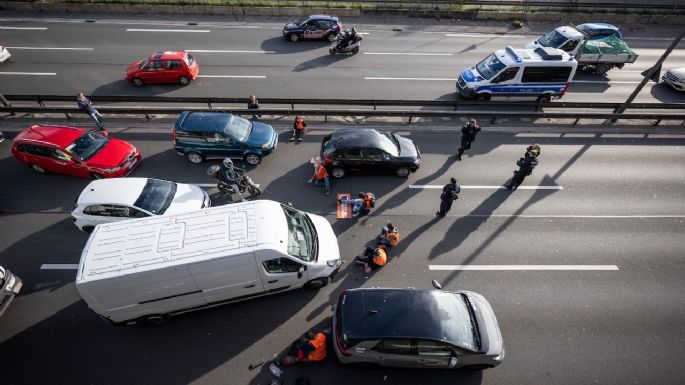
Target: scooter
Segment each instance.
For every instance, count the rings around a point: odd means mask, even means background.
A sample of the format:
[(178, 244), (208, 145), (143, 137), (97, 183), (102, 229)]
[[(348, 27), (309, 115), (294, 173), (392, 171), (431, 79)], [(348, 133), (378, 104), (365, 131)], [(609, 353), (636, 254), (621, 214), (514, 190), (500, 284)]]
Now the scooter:
[(329, 49), (329, 54), (334, 55), (337, 53), (351, 54), (354, 55), (358, 53), (360, 48), (362, 37), (357, 34), (353, 42), (351, 41), (346, 44), (339, 40), (343, 38), (340, 33), (338, 39), (337, 39), (332, 43)]
[(220, 192), (231, 195), (237, 193), (241, 195), (247, 191), (251, 196), (257, 196), (261, 194), (261, 191), (258, 184), (254, 183), (252, 179), (242, 169), (234, 168), (236, 176), (236, 184), (240, 190), (236, 192), (232, 184), (228, 183), (222, 179), (220, 171), (220, 166), (214, 165), (207, 170), (208, 175), (218, 179), (217, 186)]

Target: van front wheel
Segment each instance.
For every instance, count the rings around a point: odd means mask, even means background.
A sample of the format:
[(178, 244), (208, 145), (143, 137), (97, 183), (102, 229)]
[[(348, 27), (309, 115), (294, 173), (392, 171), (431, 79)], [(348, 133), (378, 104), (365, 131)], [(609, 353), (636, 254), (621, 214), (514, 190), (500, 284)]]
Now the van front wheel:
[(319, 289), (320, 288), (327, 286), (330, 280), (326, 277), (322, 278), (320, 278), (311, 280), (307, 282), (304, 286), (307, 288)]
[(145, 325), (150, 326), (156, 326), (168, 323), (171, 317), (167, 314), (151, 314), (153, 315), (148, 315), (141, 317), (140, 321)]
[(476, 100), (481, 101), (488, 101), (491, 99), (491, 95), (487, 93), (481, 93), (476, 96)]

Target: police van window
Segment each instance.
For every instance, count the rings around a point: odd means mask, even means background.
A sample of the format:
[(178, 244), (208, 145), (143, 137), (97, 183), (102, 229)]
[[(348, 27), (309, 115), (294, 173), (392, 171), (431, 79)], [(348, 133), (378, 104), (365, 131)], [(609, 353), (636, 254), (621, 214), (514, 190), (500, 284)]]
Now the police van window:
[(569, 77), (573, 67), (565, 66), (567, 67), (526, 67), (523, 72), (521, 83), (564, 83), (569, 81)]
[(519, 69), (519, 67), (512, 67), (506, 69), (501, 73), (494, 79), (490, 82), (495, 83), (497, 83), (506, 81), (515, 78), (517, 73)]
[(506, 67), (493, 53), (486, 58), (478, 64), (476, 65), (476, 69), (482, 77), (489, 80), (498, 73), (504, 68)]
[(578, 44), (580, 42), (577, 40), (569, 40), (569, 41), (565, 43), (561, 48), (560, 46), (561, 49), (567, 52), (570, 52), (574, 50)]

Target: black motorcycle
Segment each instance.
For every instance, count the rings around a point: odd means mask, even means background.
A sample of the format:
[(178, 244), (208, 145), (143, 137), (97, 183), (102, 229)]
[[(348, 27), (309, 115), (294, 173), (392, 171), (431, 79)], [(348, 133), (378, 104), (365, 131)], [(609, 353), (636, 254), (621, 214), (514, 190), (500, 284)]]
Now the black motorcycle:
[(245, 170), (238, 168), (234, 168), (235, 177), (235, 183), (238, 187), (240, 191), (235, 191), (234, 184), (224, 180), (221, 171), (221, 167), (217, 165), (213, 165), (207, 170), (207, 174), (218, 180), (217, 187), (220, 192), (231, 195), (237, 193), (241, 194), (247, 192), (252, 196), (257, 196), (261, 194), (261, 191), (258, 184), (254, 183), (250, 177), (247, 174)]

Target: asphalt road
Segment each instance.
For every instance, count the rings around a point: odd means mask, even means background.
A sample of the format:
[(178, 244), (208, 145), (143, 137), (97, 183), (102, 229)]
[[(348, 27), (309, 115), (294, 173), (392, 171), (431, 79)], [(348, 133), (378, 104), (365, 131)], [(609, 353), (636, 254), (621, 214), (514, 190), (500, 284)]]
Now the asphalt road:
[[(278, 150), (249, 172), (264, 188), (264, 198), (293, 203), (298, 208), (323, 215), (333, 224), (345, 260), (351, 261), (388, 220), (398, 225), (403, 237), (387, 266), (370, 276), (348, 262), (332, 284), (321, 290), (300, 290), (184, 315), (161, 327), (111, 327), (89, 310), (74, 288), (74, 270), (41, 270), (42, 264), (77, 264), (87, 236), (77, 230), (68, 217), (74, 200), (88, 180), (55, 175), (39, 175), (11, 157), (8, 140), (0, 146), (0, 229), (0, 264), (16, 272), (24, 281), (23, 291), (0, 321), (0, 364), (3, 384), (268, 384), (271, 378), (265, 364), (251, 371), (248, 366), (272, 359), (306, 330), (330, 325), (330, 306), (344, 288), (377, 286), (429, 288), (431, 279), (439, 280), (447, 290), (466, 289), (481, 293), (490, 301), (498, 317), (507, 350), (501, 366), (481, 373), (438, 371), (349, 368), (338, 363), (332, 351), (324, 364), (285, 369), (286, 385), (305, 374), (316, 384), (653, 384), (681, 384), (684, 373), (685, 340), (681, 326), (685, 323), (684, 236), (685, 134), (569, 134), (498, 132), (484, 130), (460, 163), (449, 157), (457, 149), (457, 133), (429, 126), (399, 131), (417, 142), (424, 156), (421, 168), (406, 180), (391, 176), (353, 176), (333, 181), (333, 192), (373, 191), (379, 200), (371, 216), (356, 220), (336, 220), (334, 199), (306, 182), (312, 169), (308, 158), (317, 154), (321, 138), (333, 127), (314, 124), (302, 144), (287, 143), (288, 132), (282, 133)], [(112, 129), (113, 135), (133, 142), (142, 152), (145, 160), (133, 176), (165, 177), (182, 182), (212, 183), (204, 173), (209, 164), (191, 165), (172, 150), (168, 126), (155, 128)], [(511, 175), (515, 162), (532, 141), (543, 146), (539, 166), (523, 186), (555, 188), (509, 191), (485, 187), (502, 185)], [(439, 220), (434, 216), (440, 190), (410, 186), (442, 185), (454, 175), (465, 188), (446, 218)], [(611, 265), (614, 270), (506, 270), (512, 266)], [(444, 265), (501, 266), (501, 271), (434, 271)], [(215, 204), (227, 203), (210, 188)]]
[[(328, 55), (326, 41), (291, 43), (282, 39), (281, 30), (285, 20), (250, 20), (239, 22), (218, 21), (214, 19), (196, 21), (197, 25), (190, 25), (178, 16), (169, 16), (169, 20), (116, 20), (93, 18), (93, 24), (75, 15), (73, 19), (25, 18), (3, 17), (0, 21), (0, 43), (10, 47), (14, 61), (0, 66), (0, 78), (3, 94), (71, 94), (81, 90), (88, 94), (103, 95), (144, 95), (242, 97), (252, 94), (263, 97), (352, 98), (446, 100), (456, 99), (455, 84), (459, 71), (477, 63), (490, 53), (508, 46), (521, 47), (556, 27), (556, 24), (535, 23), (522, 30), (513, 30), (505, 23), (471, 25), (467, 23), (424, 26), (404, 26), (364, 23), (356, 24), (364, 37), (361, 53), (353, 57)], [(578, 72), (564, 101), (624, 101), (642, 79), (640, 73), (653, 65), (680, 30), (680, 26), (622, 26), (625, 40), (640, 56), (636, 62), (621, 69), (612, 69), (606, 77)], [(128, 65), (159, 50), (191, 50), (201, 65), (200, 77), (188, 87), (170, 85), (136, 88), (124, 81), (123, 74)], [(662, 84), (649, 83), (636, 100), (647, 102), (684, 102), (685, 96)], [(664, 64), (664, 69), (682, 66), (685, 61), (683, 41)]]

